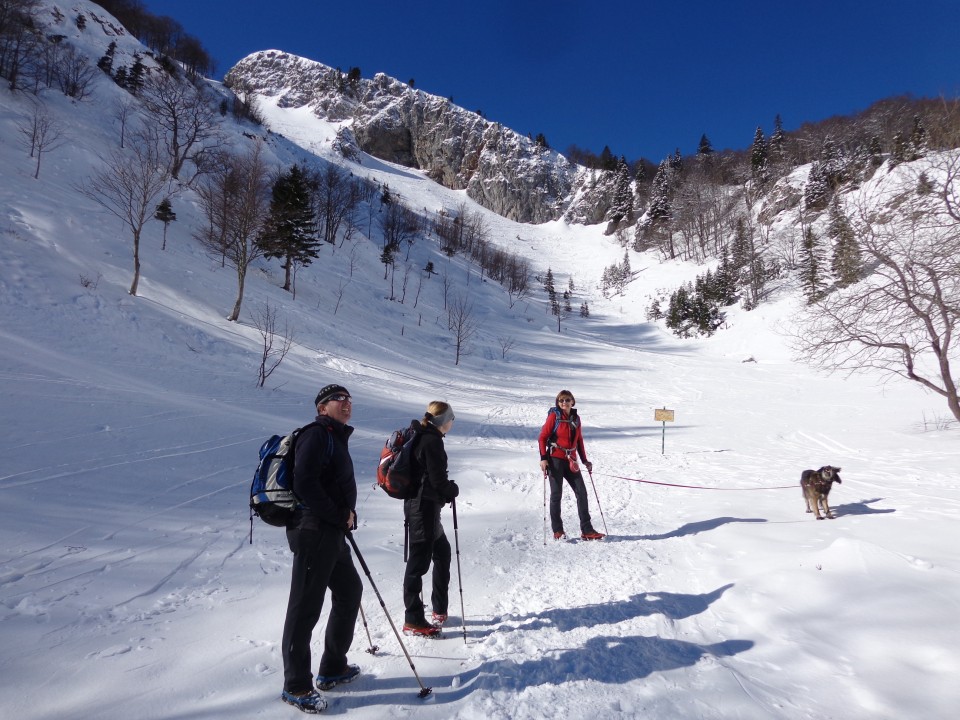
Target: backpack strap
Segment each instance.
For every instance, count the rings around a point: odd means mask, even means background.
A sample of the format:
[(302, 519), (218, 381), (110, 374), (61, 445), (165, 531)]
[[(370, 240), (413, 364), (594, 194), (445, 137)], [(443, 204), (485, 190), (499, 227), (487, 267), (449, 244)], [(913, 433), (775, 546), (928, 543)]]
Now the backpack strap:
[[(547, 442), (548, 448), (561, 450), (568, 456), (577, 449), (580, 429), (580, 420), (578, 415), (571, 409), (571, 418), (563, 421), (560, 409), (554, 406), (549, 409), (549, 412), (555, 415), (555, 422), (553, 431), (549, 437)], [(572, 448), (563, 448), (557, 445), (558, 431), (561, 423), (569, 423), (572, 428)]]

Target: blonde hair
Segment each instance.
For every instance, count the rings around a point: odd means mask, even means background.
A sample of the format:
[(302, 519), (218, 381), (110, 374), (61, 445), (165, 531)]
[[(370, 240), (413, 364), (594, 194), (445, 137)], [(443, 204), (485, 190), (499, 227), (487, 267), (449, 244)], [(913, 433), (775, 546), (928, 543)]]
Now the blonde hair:
[(443, 416), (447, 414), (453, 415), (451, 405), (443, 401), (434, 400), (429, 404), (423, 418), (420, 422), (424, 428), (435, 419)]

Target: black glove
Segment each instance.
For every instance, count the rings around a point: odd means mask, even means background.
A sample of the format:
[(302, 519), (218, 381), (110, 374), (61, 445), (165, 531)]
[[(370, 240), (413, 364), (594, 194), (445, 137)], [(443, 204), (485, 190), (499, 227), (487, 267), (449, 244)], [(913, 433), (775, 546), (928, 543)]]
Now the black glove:
[(593, 464), (589, 461), (584, 461), (584, 466), (588, 469), (588, 473), (592, 473)]
[(449, 501), (459, 496), (459, 488), (455, 482), (451, 481), (448, 486), (446, 495)]

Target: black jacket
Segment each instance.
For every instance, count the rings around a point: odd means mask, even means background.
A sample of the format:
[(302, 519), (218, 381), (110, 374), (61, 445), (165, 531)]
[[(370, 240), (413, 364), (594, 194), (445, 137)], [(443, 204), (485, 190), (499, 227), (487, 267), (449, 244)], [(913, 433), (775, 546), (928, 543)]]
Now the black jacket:
[(448, 478), (447, 457), (443, 442), (443, 436), (435, 426), (428, 424), (421, 432), (416, 450), (415, 456), (423, 471), (421, 497), (443, 504), (449, 502), (459, 495), (458, 485)]
[(348, 440), (353, 431), (353, 427), (341, 423), (328, 416), (317, 416), (315, 425), (310, 426), (301, 432), (297, 439), (295, 453), (293, 490), (305, 507), (301, 511), (299, 525), (300, 529), (319, 529), (322, 524), (333, 525), (345, 531), (350, 512), (356, 510), (357, 490), (352, 460), (348, 448)]

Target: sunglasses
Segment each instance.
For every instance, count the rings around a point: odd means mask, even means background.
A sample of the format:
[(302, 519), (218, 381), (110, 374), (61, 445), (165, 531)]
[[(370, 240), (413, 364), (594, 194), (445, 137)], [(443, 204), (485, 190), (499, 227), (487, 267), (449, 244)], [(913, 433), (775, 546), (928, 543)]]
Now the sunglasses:
[(327, 399), (327, 402), (352, 402), (351, 396), (344, 394), (334, 394)]
[(573, 398), (562, 398), (557, 402), (562, 403), (572, 403), (574, 402)]

